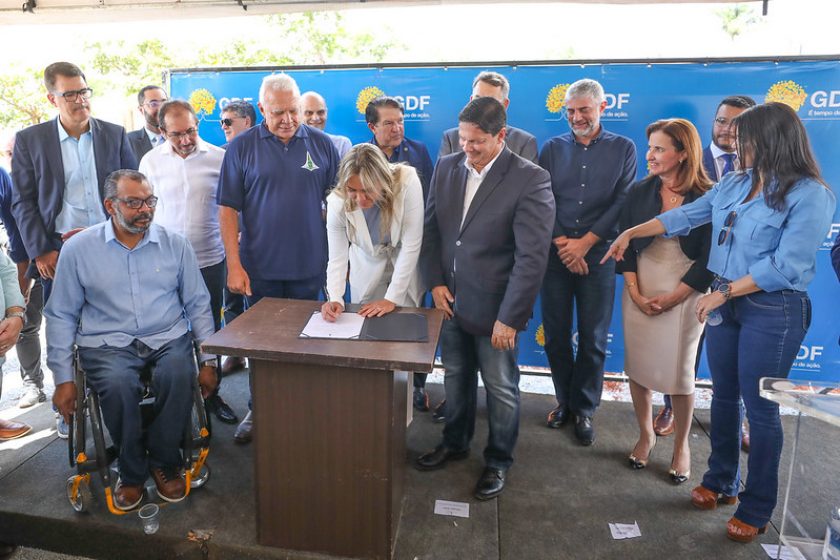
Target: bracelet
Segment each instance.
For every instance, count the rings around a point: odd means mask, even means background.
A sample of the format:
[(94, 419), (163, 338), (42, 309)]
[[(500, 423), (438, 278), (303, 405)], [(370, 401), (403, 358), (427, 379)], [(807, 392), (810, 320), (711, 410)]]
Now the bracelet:
[(15, 317), (19, 318), (21, 320), (22, 324), (25, 324), (25, 312), (19, 311), (16, 311), (5, 314), (5, 319), (9, 319)]
[(625, 287), (629, 289), (630, 288), (636, 287), (638, 285), (634, 282), (625, 282)]

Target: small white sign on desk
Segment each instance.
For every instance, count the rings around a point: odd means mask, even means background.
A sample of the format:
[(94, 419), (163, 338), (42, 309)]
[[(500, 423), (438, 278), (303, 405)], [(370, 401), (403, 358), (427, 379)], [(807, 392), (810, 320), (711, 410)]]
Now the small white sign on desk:
[(436, 500), (435, 503), (434, 513), (438, 515), (445, 515), (465, 518), (469, 518), (469, 503), (456, 502), (443, 500)]

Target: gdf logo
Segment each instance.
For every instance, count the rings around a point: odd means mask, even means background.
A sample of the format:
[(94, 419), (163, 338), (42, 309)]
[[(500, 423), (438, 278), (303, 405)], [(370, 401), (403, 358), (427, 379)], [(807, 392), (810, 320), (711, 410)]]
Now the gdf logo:
[(393, 97), (402, 103), (405, 111), (423, 111), (430, 103), (430, 95), (412, 96), (408, 96), (395, 96)]

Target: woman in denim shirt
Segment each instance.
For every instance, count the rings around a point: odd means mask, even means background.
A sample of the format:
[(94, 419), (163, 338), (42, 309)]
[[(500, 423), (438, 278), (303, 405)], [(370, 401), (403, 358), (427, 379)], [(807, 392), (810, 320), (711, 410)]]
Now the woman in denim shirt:
[[(6, 359), (6, 353), (16, 344), (23, 326), (24, 308), (24, 300), (18, 279), (17, 268), (4, 251), (0, 250), (0, 310), (5, 310), (5, 317), (0, 322), (0, 395), (2, 391), (2, 366)], [(30, 431), (31, 427), (22, 423), (0, 418), (0, 442), (21, 437)], [(2, 550), (2, 543), (0, 543), (0, 550)]]
[[(711, 454), (702, 483), (691, 492), (692, 504), (701, 509), (714, 509), (718, 503), (735, 504), (737, 495), (741, 503), (726, 526), (729, 538), (748, 543), (765, 530), (777, 501), (779, 463), (783, 442), (783, 433), (777, 405), (760, 397), (758, 382), (761, 377), (786, 377), (811, 321), (811, 305), (806, 290), (815, 273), (815, 256), (831, 224), (836, 204), (835, 196), (821, 178), (804, 127), (795, 112), (783, 103), (769, 103), (749, 109), (733, 120), (738, 134), (738, 152), (746, 171), (728, 174), (703, 197), (621, 233), (606, 255), (621, 261), (631, 239), (659, 235), (686, 235), (691, 229), (712, 222), (713, 236), (708, 268), (717, 276), (712, 292), (697, 303), (697, 320), (707, 323), (706, 338), (714, 391), (711, 409)], [(739, 400), (743, 399), (751, 429), (751, 445), (745, 489), (738, 496), (741, 411)]]

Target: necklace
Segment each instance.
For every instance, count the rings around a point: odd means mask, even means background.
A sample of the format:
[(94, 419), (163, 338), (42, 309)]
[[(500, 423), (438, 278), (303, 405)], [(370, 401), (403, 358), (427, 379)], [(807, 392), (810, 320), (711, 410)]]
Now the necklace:
[(683, 196), (669, 188), (670, 187), (665, 187), (665, 189), (671, 193), (671, 198), (670, 196), (669, 202), (672, 204), (676, 203), (679, 197)]

